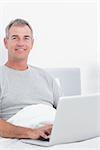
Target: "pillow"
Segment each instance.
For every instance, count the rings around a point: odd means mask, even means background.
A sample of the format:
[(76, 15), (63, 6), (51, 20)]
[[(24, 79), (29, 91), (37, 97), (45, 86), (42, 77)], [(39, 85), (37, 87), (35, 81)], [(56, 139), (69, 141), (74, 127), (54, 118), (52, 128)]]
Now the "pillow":
[(33, 105), (27, 106), (21, 110), (9, 119), (6, 121), (9, 122), (15, 125), (24, 127), (35, 128), (43, 126), (44, 124), (48, 124), (49, 123), (53, 124), (55, 118), (56, 110), (56, 109), (51, 106), (44, 104), (35, 104), (37, 105)]

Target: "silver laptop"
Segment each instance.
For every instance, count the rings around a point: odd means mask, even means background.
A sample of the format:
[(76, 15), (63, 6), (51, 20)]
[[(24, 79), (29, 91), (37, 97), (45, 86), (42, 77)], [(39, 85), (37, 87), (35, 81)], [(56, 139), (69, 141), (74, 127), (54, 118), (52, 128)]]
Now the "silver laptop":
[(76, 142), (85, 140), (99, 136), (100, 136), (100, 116), (100, 111), (97, 110), (100, 110), (100, 94), (91, 94), (93, 95), (81, 96), (77, 96), (61, 97), (58, 104), (57, 111), (53, 127), (50, 138), (48, 141), (43, 140), (39, 140), (23, 139), (20, 141), (27, 143), (43, 146), (51, 146), (56, 144), (60, 144), (67, 143)]

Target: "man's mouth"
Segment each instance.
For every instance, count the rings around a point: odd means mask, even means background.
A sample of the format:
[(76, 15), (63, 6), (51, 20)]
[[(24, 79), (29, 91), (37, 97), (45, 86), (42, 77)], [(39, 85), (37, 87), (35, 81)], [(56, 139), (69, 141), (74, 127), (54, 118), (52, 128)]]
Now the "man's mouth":
[(17, 48), (15, 49), (17, 53), (21, 54), (21, 53), (25, 52), (26, 49), (22, 48)]
[(23, 48), (16, 48), (16, 52), (18, 49), (18, 51), (22, 51), (26, 49)]

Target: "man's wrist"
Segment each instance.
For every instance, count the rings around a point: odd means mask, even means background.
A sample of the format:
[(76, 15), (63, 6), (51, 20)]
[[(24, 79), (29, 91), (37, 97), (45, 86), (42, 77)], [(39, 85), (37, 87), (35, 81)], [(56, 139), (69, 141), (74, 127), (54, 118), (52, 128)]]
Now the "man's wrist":
[(26, 134), (28, 135), (26, 135), (28, 139), (31, 139), (34, 132), (33, 133), (33, 129), (29, 128), (28, 127)]

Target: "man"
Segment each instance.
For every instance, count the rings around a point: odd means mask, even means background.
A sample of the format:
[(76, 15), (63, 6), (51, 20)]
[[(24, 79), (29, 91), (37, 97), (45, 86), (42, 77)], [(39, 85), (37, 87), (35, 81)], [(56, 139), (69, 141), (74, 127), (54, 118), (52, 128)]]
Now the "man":
[(0, 67), (0, 135), (1, 137), (12, 138), (16, 138), (20, 139), (23, 138), (36, 139), (43, 138), (47, 138), (49, 134), (50, 134), (52, 129), (52, 125), (50, 124), (46, 125), (43, 127), (36, 129), (27, 128), (18, 126), (11, 124), (6, 121), (20, 110), (26, 106), (34, 104), (38, 104), (40, 103), (52, 106), (52, 107), (56, 107), (57, 106), (57, 102), (59, 98), (59, 90), (54, 80), (44, 71), (43, 70), (36, 67), (31, 66), (27, 64), (28, 56), (31, 50), (34, 43), (33, 32), (31, 27), (28, 22), (22, 19), (15, 19), (14, 21), (10, 22), (10, 23), (6, 28), (6, 35), (4, 39), (4, 44), (5, 46), (8, 50), (8, 60), (5, 64)]

